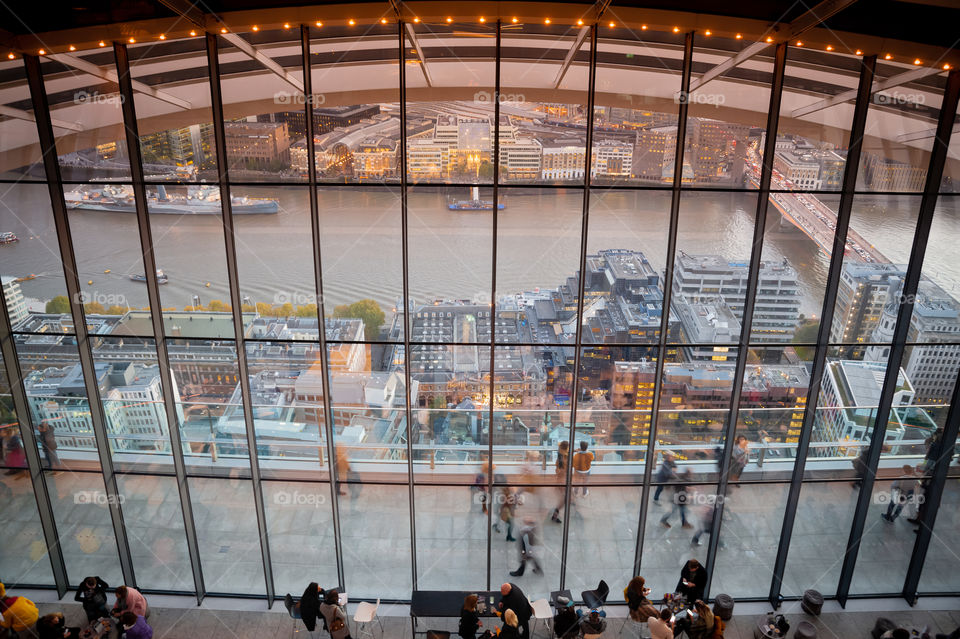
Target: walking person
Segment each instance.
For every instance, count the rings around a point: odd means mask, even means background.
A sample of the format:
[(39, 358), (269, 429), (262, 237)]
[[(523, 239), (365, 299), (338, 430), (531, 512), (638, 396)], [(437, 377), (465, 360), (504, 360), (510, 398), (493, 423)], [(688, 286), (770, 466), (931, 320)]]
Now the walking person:
[(2, 453), (2, 460), (4, 465), (10, 468), (5, 474), (9, 476), (14, 476), (18, 479), (27, 475), (29, 471), (26, 468), (26, 458), (19, 432), (16, 426), (9, 426), (2, 429), (2, 447), (0, 447), (0, 453)]
[(736, 436), (735, 445), (731, 454), (731, 462), (728, 471), (728, 482), (735, 482), (739, 481), (740, 477), (748, 462), (749, 458), (749, 441), (744, 435)]
[(573, 467), (581, 487), (581, 494), (585, 497), (589, 492), (587, 485), (587, 481), (594, 458), (594, 454), (588, 450), (588, 443), (582, 440), (579, 445), (579, 450), (573, 457)]
[(52, 469), (59, 469), (60, 465), (60, 461), (56, 452), (57, 448), (57, 443), (53, 425), (46, 420), (42, 420), (38, 426), (39, 439), (41, 447), (47, 462), (47, 466)]
[(911, 465), (903, 465), (902, 470), (903, 476), (893, 481), (891, 486), (888, 509), (880, 516), (888, 523), (893, 523), (901, 513), (904, 507), (910, 500), (914, 494), (914, 486), (916, 479), (916, 475), (914, 469)]
[(533, 517), (526, 517), (518, 533), (517, 541), (520, 559), (520, 565), (518, 569), (509, 573), (512, 576), (522, 576), (525, 571), (525, 567), (528, 561), (533, 564), (533, 573), (537, 575), (542, 575), (542, 570), (537, 555), (538, 538), (536, 534), (536, 524)]
[[(718, 511), (718, 507), (717, 503), (713, 503), (704, 506), (701, 512), (699, 526), (691, 541), (691, 545), (698, 546), (702, 545), (700, 539), (703, 534), (711, 535), (715, 519)], [(718, 547), (722, 549), (725, 545), (722, 536), (719, 541)]]
[[(562, 484), (566, 484), (566, 471), (569, 460), (569, 443), (566, 439), (559, 442), (558, 447), (555, 471), (558, 483)], [(551, 521), (555, 523), (562, 523), (560, 516), (560, 510), (564, 507), (565, 497), (565, 488), (559, 487), (559, 500), (551, 515)]]
[(694, 528), (687, 520), (687, 507), (690, 500), (689, 485), (692, 476), (692, 472), (688, 467), (677, 479), (677, 483), (673, 486), (674, 492), (671, 510), (661, 518), (660, 523), (664, 528), (671, 528), (669, 521), (673, 514), (679, 511), (681, 519), (682, 528), (687, 529)]
[(672, 451), (664, 451), (662, 462), (655, 475), (655, 481), (659, 484), (654, 494), (653, 501), (655, 504), (660, 505), (660, 497), (665, 487), (666, 483), (673, 481), (678, 477), (676, 472), (677, 466), (675, 455)]
[(493, 524), (494, 531), (500, 533), (499, 521), (506, 523), (506, 541), (517, 541), (512, 535), (514, 515), (518, 501), (518, 497), (516, 489), (510, 486), (504, 486), (501, 490), (501, 495), (502, 501), (498, 514), (499, 520)]

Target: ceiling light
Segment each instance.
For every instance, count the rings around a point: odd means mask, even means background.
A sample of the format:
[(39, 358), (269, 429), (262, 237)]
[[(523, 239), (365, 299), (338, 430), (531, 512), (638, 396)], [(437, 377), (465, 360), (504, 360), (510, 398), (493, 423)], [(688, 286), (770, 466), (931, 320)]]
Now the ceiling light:
[(803, 46), (803, 42), (801, 41), (797, 41), (796, 44), (796, 46), (801, 47)]
[(128, 39), (128, 42), (131, 44), (135, 43), (135, 39), (132, 37)]
[(318, 27), (322, 27), (323, 25), (322, 21), (316, 21), (315, 24)]
[(768, 43), (772, 43), (773, 42), (773, 38), (769, 36), (766, 38), (766, 42)]
[(944, 64), (942, 68), (945, 70), (949, 70), (951, 69), (951, 65), (949, 64)]
[(420, 21), (420, 19), (418, 17), (414, 17), (413, 22), (415, 23), (419, 23)]
[(227, 33), (227, 29), (224, 27), (223, 26), (220, 30), (221, 33), (225, 34)]
[(543, 21), (546, 22), (544, 23), (549, 25), (551, 22), (550, 18), (547, 18)]
[(646, 30), (648, 29), (647, 25), (643, 24), (645, 25), (641, 25), (641, 30)]
[(677, 26), (673, 27), (673, 32), (675, 33), (679, 33), (680, 30), (679, 27), (675, 27)]
[(197, 35), (196, 31), (192, 30), (189, 33), (190, 36), (195, 36)]
[(70, 45), (69, 48), (70, 51), (75, 51), (76, 49), (77, 48), (73, 45)]
[(100, 41), (98, 44), (99, 47), (104, 47), (106, 46), (104, 41)]
[(43, 49), (39, 49), (38, 53), (42, 56), (46, 54), (45, 50)]
[(259, 27), (257, 25), (253, 25), (252, 28), (253, 31), (259, 31)]
[(583, 21), (582, 19), (578, 19), (577, 24), (579, 25), (583, 25)]
[(884, 57), (885, 60), (890, 60), (894, 57), (890, 54), (886, 54)]
[(739, 33), (737, 34), (736, 34), (735, 38), (738, 40), (742, 39), (743, 35)]
[(165, 34), (160, 34), (159, 37), (160, 40), (165, 40), (166, 38)]
[[(518, 22), (518, 18), (517, 17), (513, 17), (512, 20), (513, 23), (517, 23)], [(581, 22), (582, 24), (582, 21)]]
[(710, 36), (712, 35), (712, 31), (708, 30), (707, 30), (704, 32), (706, 36)]
[(915, 59), (913, 63), (915, 65), (921, 65), (922, 63), (923, 62), (919, 59)]
[(286, 29), (292, 28), (290, 27), (292, 26), (288, 23), (284, 23), (283, 27)]
[(446, 22), (448, 23), (452, 23), (453, 21), (453, 19), (451, 17), (447, 17)]
[(833, 51), (834, 49), (835, 48), (831, 45), (827, 45), (826, 50), (827, 51)]
[(858, 49), (855, 51), (855, 55), (863, 55), (863, 54), (862, 50)]
[(351, 26), (355, 25), (356, 23), (354, 19), (349, 19), (348, 24)]
[(611, 21), (609, 24), (610, 29), (611, 28), (615, 28), (615, 22)]
[(479, 18), (479, 22), (483, 23), (487, 22), (486, 21), (485, 17), (480, 16), (482, 17)]
[(387, 24), (387, 22), (388, 22), (386, 18), (381, 18), (381, 21), (379, 21), (383, 24)]
[(11, 52), (10, 54), (9, 52), (7, 58), (12, 60), (15, 59), (15, 54)]

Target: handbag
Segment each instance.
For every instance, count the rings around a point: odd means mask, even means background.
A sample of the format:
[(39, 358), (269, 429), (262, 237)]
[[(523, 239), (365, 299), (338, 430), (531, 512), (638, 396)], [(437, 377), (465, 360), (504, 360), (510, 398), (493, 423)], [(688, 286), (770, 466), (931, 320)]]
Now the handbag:
[(336, 616), (332, 622), (331, 621), (330, 628), (330, 633), (338, 632), (344, 629), (345, 623), (342, 618)]

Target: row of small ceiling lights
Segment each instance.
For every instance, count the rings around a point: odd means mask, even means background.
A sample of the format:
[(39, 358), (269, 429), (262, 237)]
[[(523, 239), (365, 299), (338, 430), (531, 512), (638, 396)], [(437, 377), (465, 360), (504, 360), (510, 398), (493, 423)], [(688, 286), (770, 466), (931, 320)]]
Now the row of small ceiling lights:
[[(913, 59), (913, 64), (918, 66), (924, 64), (920, 58)], [(797, 40), (794, 44), (798, 47), (805, 46), (803, 40)], [(386, 18), (380, 18), (380, 24), (387, 24), (391, 21)], [(609, 28), (616, 28), (617, 24), (613, 20), (608, 23)], [(827, 45), (824, 50), (831, 52), (836, 49), (831, 45)], [(292, 29), (291, 23), (283, 23), (283, 29)], [(892, 54), (884, 54), (884, 60), (893, 60)], [(196, 30), (190, 30), (189, 35), (195, 38), (198, 34)], [(347, 23), (351, 26), (356, 25), (356, 20), (350, 18)], [(856, 49), (853, 55), (862, 56), (863, 50)], [(16, 53), (10, 52), (7, 57), (12, 60), (16, 58)], [(712, 31), (708, 29), (703, 32), (704, 36), (712, 36)], [(487, 19), (483, 15), (477, 20), (481, 23), (486, 23)], [(680, 33), (680, 27), (674, 26), (672, 29), (673, 33)], [(543, 22), (547, 25), (552, 23), (551, 18), (544, 18)], [(580, 27), (585, 24), (583, 19), (578, 19), (576, 23)], [(259, 25), (254, 25), (250, 28), (256, 32), (260, 30)], [(127, 41), (131, 44), (136, 43), (136, 38), (130, 37)], [(166, 34), (159, 34), (158, 40), (166, 40)], [(941, 66), (945, 70), (950, 70), (951, 66), (945, 63)], [(228, 33), (227, 27), (221, 27), (220, 32), (224, 34)], [(315, 24), (318, 28), (323, 26), (323, 21), (316, 21)], [(106, 42), (101, 40), (98, 44), (99, 47), (106, 47)], [(44, 49), (39, 49), (38, 54), (43, 56), (47, 53)], [(774, 39), (769, 36), (764, 39), (768, 43), (772, 43)], [(644, 31), (648, 30), (648, 25), (643, 24), (639, 27)], [(453, 23), (455, 18), (447, 17), (445, 22)], [(735, 39), (743, 40), (742, 34), (736, 33)], [(419, 23), (421, 18), (413, 17), (413, 23)], [(519, 23), (518, 17), (513, 17), (510, 22)], [(77, 50), (73, 44), (68, 47), (71, 52)]]

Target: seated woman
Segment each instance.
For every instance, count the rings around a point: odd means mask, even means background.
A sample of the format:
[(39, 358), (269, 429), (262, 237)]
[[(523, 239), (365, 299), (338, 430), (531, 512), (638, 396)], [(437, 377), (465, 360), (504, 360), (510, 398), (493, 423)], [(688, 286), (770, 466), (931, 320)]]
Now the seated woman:
[(331, 637), (331, 639), (350, 639), (350, 632), (347, 623), (347, 617), (343, 608), (339, 604), (339, 592), (335, 589), (326, 591), (324, 598), (324, 602), (319, 606), (319, 612), (323, 617)]
[(568, 597), (557, 597), (557, 603), (558, 609), (554, 617), (554, 633), (558, 639), (569, 639), (577, 635), (578, 627), (578, 616), (574, 610), (574, 604)]
[(320, 598), (322, 591), (321, 587), (315, 582), (311, 582), (305, 590), (299, 601), (299, 607), (300, 617), (305, 626), (308, 631), (313, 632), (316, 626), (316, 622), (319, 615)]
[(121, 614), (119, 621), (122, 627), (125, 639), (152, 639), (153, 635), (153, 629), (147, 622), (144, 616), (136, 614), (130, 611), (126, 611)]
[(641, 576), (635, 576), (628, 584), (624, 591), (624, 596), (628, 605), (631, 620), (641, 623), (645, 622), (650, 617), (658, 614), (656, 609), (647, 598), (651, 590), (645, 587), (645, 579)]
[(676, 588), (676, 592), (683, 595), (689, 603), (703, 598), (707, 577), (705, 569), (701, 566), (698, 560), (694, 558), (689, 560), (682, 569), (680, 578)]
[(582, 617), (580, 621), (581, 630), (584, 637), (592, 635), (600, 635), (606, 630), (607, 624), (606, 620), (599, 614), (597, 610), (592, 610), (589, 614)]
[(38, 620), (36, 627), (39, 639), (77, 639), (80, 634), (80, 628), (77, 627), (67, 628), (65, 624), (65, 619), (63, 613), (58, 612), (45, 615)]
[(503, 619), (504, 623), (497, 636), (501, 639), (520, 639), (521, 636), (518, 629), (518, 618), (515, 612), (511, 609), (507, 609), (503, 614)]
[(701, 600), (697, 600), (694, 605), (694, 610), (696, 614), (689, 627), (687, 633), (690, 639), (707, 639), (713, 636), (715, 621), (713, 613), (707, 605)]

